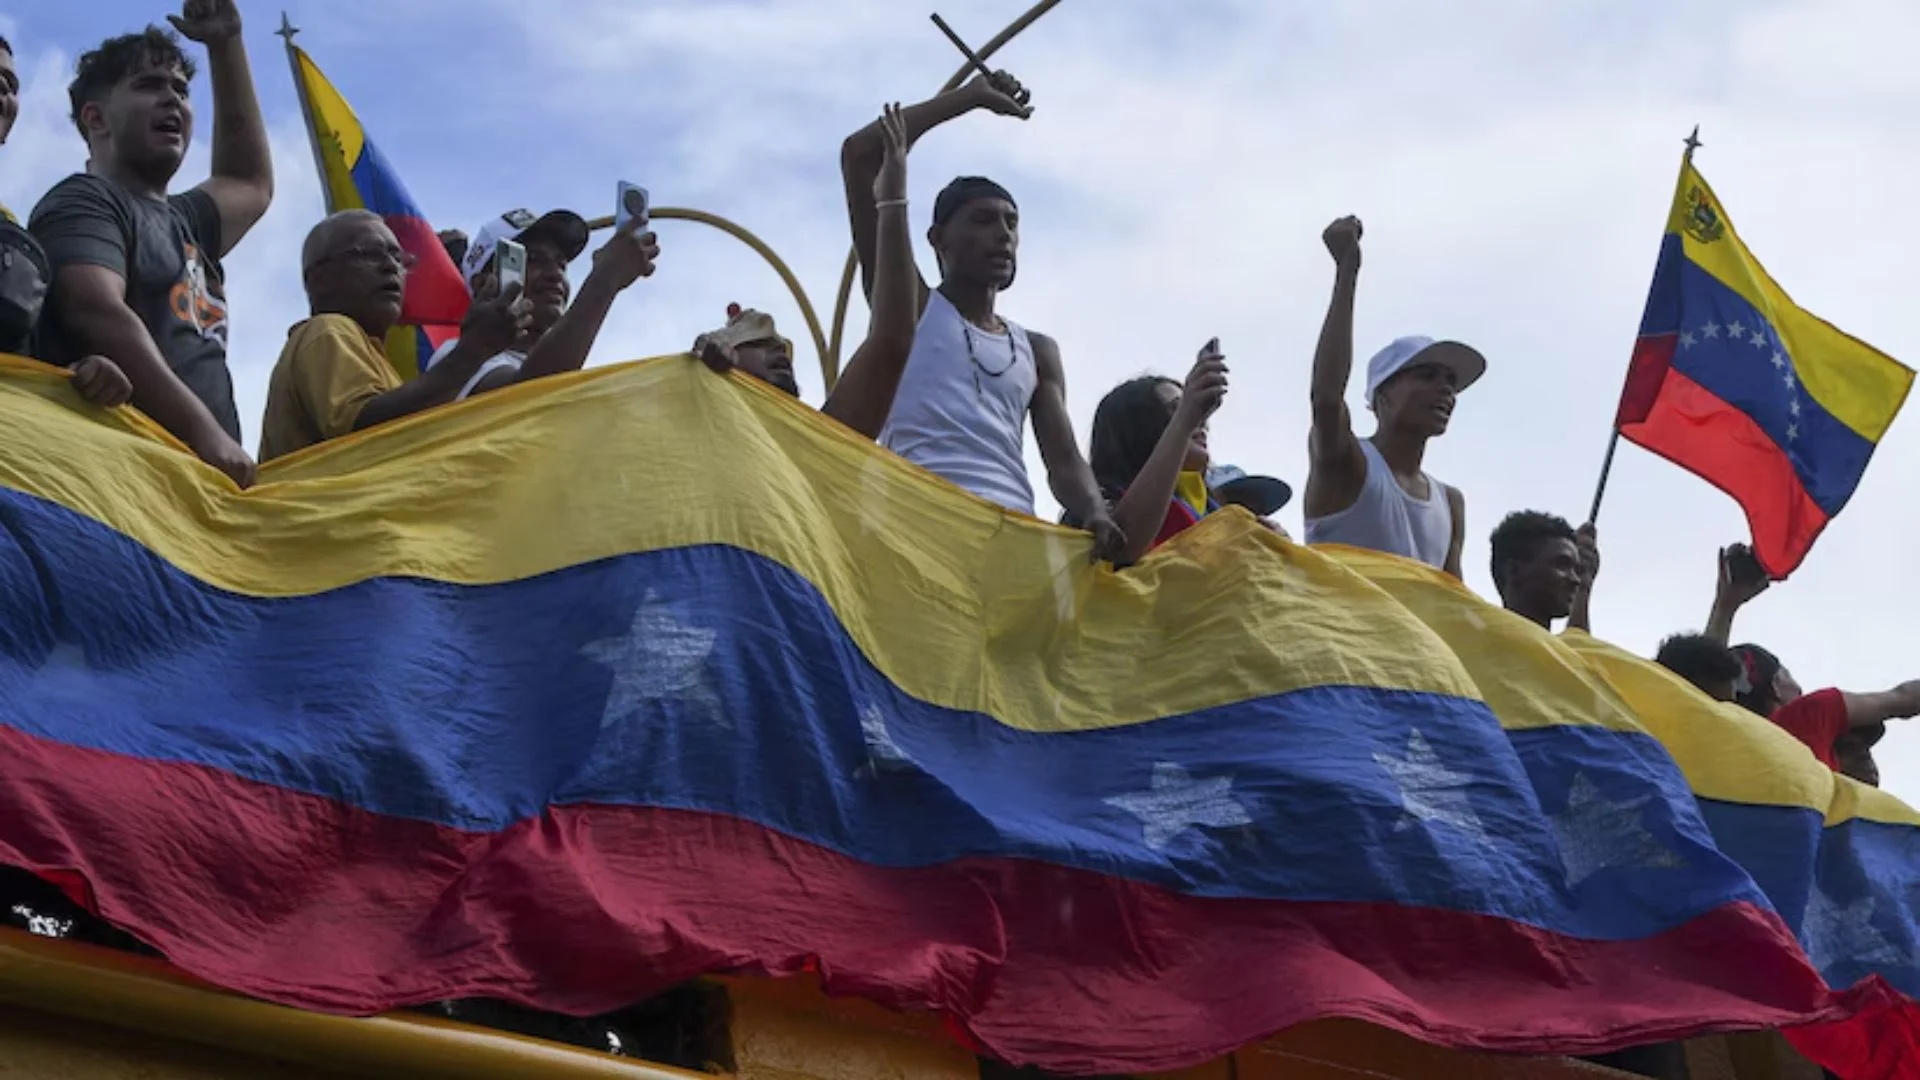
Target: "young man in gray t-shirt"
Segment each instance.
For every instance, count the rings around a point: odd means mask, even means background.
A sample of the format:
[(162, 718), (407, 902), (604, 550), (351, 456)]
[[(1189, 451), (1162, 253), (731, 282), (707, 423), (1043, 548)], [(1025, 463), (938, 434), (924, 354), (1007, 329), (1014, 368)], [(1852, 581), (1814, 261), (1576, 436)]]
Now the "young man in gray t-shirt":
[(206, 45), (216, 107), (212, 176), (196, 188), (171, 197), (166, 191), (191, 141), (193, 114), (187, 91), (195, 69), (173, 35), (155, 28), (109, 40), (82, 57), (70, 91), (74, 122), (89, 145), (89, 170), (58, 183), (35, 208), (28, 225), (47, 252), (55, 274), (44, 325), (49, 358), (66, 363), (91, 352), (108, 356), (124, 370), (134, 385), (134, 404), (243, 487), (252, 481), (255, 465), (240, 444), (240, 430), (226, 358), (227, 318), (221, 261), (265, 212), (273, 194), (269, 147), (241, 37), (241, 20), (232, 0), (187, 0), (173, 24), (184, 36)]

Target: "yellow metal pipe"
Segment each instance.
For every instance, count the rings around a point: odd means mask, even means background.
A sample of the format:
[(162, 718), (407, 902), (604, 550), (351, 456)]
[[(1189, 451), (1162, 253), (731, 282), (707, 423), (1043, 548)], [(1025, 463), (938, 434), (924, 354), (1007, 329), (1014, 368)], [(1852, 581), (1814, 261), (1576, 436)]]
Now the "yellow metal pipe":
[[(787, 265), (767, 244), (746, 228), (721, 216), (698, 210), (669, 207), (653, 207), (649, 212), (652, 219), (692, 221), (714, 227), (742, 241), (762, 256), (788, 287), (802, 313), (820, 359), (826, 389), (830, 391), (837, 379), (837, 361), (829, 355), (826, 339), (816, 313), (799, 281)], [(614, 218), (610, 215), (591, 219), (587, 223), (591, 231), (613, 226)]]
[(267, 1058), (372, 1075), (512, 1080), (536, 1075), (544, 1080), (715, 1080), (710, 1076), (477, 1028), (429, 1016), (398, 1014), (369, 1018), (350, 1018), (305, 1012), (227, 993), (182, 975), (158, 960), (0, 927), (0, 1001), (36, 1011)]
[[(849, 249), (837, 295), (830, 336), (825, 356), (834, 376), (828, 379), (828, 388), (832, 386), (837, 376), (842, 347), (845, 322), (849, 310), (851, 291), (858, 266), (857, 249)], [(975, 52), (980, 58), (986, 60), (1057, 5), (1061, 0), (1040, 0)], [(972, 65), (966, 62), (943, 85), (939, 93), (945, 93), (958, 87), (973, 71)]]

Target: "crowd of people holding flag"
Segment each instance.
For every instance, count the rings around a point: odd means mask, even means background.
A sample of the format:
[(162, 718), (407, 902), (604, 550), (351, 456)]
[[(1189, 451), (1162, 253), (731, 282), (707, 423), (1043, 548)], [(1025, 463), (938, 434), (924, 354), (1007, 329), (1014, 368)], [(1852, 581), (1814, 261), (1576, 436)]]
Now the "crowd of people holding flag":
[[(262, 462), (474, 396), (581, 368), (620, 294), (656, 271), (661, 249), (643, 216), (622, 223), (596, 251), (576, 293), (568, 269), (589, 248), (589, 224), (572, 211), (509, 211), (467, 236), (433, 232), (339, 96), (302, 52), (294, 65), (319, 148), (331, 214), (315, 224), (299, 255), (312, 315), (292, 328), (272, 375), (256, 456), (245, 450), (227, 362), (222, 260), (246, 237), (273, 199), (275, 171), (233, 0), (187, 0), (172, 26), (114, 37), (81, 57), (69, 93), (87, 165), (38, 198), (24, 228), (7, 215), (0, 243), (31, 256), (40, 281), (3, 280), (10, 348), (71, 369), (75, 390), (100, 407), (131, 403), (243, 489)], [(1208, 515), (1237, 505), (1266, 520), (1293, 496), (1289, 485), (1212, 461), (1206, 421), (1229, 397), (1227, 356), (1209, 341), (1183, 380), (1149, 376), (1115, 387), (1099, 405), (1084, 456), (1065, 404), (1072, 361), (1053, 338), (1008, 319), (1000, 304), (1018, 276), (1019, 207), (1012, 193), (986, 177), (962, 176), (940, 190), (926, 235), (942, 275), (930, 286), (915, 267), (906, 182), (910, 147), (937, 126), (977, 111), (1025, 119), (1031, 95), (1009, 75), (984, 73), (957, 89), (883, 115), (846, 138), (841, 155), (852, 235), (872, 315), (867, 336), (820, 408), (826, 417), (1013, 514), (1037, 509), (1023, 453), (1029, 423), (1066, 523), (1090, 533), (1094, 557), (1126, 567)], [(1920, 714), (1920, 681), (1876, 693), (1802, 690), (1774, 654), (1730, 639), (1733, 614), (1797, 566), (1824, 527), (1845, 505), (1911, 385), (1911, 371), (1797, 308), (1742, 245), (1688, 153), (1619, 411), (1617, 433), (1712, 481), (1746, 507), (1755, 538), (1725, 550), (1706, 631), (1667, 639), (1656, 659), (1708, 695), (1774, 718), (1834, 771), (1877, 784), (1871, 751), (1887, 720)], [(1490, 370), (1472, 345), (1414, 334), (1387, 343), (1366, 362), (1362, 400), (1377, 422), (1363, 437), (1348, 407), (1364, 226), (1341, 216), (1322, 235), (1335, 272), (1328, 311), (1305, 378), (1313, 405), (1303, 542), (1369, 547), (1462, 576), (1467, 497), (1423, 470), (1428, 442), (1447, 433), (1456, 400)], [(1491, 569), (1504, 607), (1550, 631), (1558, 620), (1585, 632), (1600, 563), (1596, 527), (1522, 510), (1492, 532)], [(735, 369), (797, 398), (792, 346), (765, 313), (737, 306), (689, 351), (716, 372)], [(189, 86), (199, 66), (179, 37), (203, 45), (214, 101), (211, 176), (183, 192), (173, 185), (194, 131)], [(10, 47), (0, 41), (0, 142), (18, 110)], [(525, 276), (503, 283), (497, 254), (505, 243), (526, 251)]]

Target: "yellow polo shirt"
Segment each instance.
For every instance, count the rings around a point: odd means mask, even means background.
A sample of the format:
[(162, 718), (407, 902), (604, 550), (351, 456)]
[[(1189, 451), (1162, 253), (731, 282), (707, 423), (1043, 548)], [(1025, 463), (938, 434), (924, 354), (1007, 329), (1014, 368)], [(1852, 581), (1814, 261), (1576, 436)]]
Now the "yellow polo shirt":
[(351, 432), (364, 405), (375, 396), (401, 386), (401, 380), (386, 357), (382, 343), (368, 335), (356, 322), (342, 314), (317, 315), (293, 326), (272, 374), (261, 428), (260, 462), (266, 461)]

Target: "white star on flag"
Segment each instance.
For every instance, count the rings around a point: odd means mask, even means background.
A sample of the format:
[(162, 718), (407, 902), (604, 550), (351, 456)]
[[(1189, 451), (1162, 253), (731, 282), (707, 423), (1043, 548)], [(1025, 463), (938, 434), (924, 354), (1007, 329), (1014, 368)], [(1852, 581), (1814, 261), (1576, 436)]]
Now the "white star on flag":
[(1749, 340), (1752, 345), (1763, 348), (1770, 344), (1766, 335), (1761, 329), (1756, 329), (1751, 332)]
[(1788, 408), (1791, 415), (1797, 418), (1800, 414), (1801, 408), (1797, 396), (1789, 398)]
[(1678, 341), (1681, 348), (1684, 349), (1691, 348), (1696, 344), (1696, 340), (1692, 332), (1683, 330), (1679, 335)]
[(1163, 850), (1171, 840), (1192, 826), (1219, 828), (1251, 825), (1253, 820), (1231, 794), (1232, 781), (1229, 775), (1196, 780), (1183, 766), (1168, 761), (1154, 764), (1150, 790), (1105, 798), (1103, 802), (1131, 813), (1142, 822), (1145, 844), (1155, 851)]
[(720, 727), (730, 727), (711, 677), (707, 662), (719, 636), (714, 631), (686, 624), (676, 617), (671, 606), (649, 590), (636, 610), (627, 634), (591, 642), (581, 648), (581, 654), (613, 670), (613, 680), (602, 717), (603, 730), (633, 714), (649, 702), (682, 701), (695, 705)]
[(1873, 966), (1904, 966), (1912, 962), (1871, 923), (1877, 901), (1871, 895), (1863, 896), (1849, 904), (1841, 905), (1816, 884), (1811, 896), (1803, 925), (1803, 935), (1809, 955), (1818, 969), (1824, 972), (1833, 965), (1846, 961)]
[(1448, 769), (1419, 730), (1411, 729), (1407, 740), (1404, 756), (1399, 759), (1376, 751), (1371, 756), (1395, 781), (1406, 814), (1395, 827), (1403, 830), (1415, 821), (1443, 823), (1461, 831), (1480, 843), (1492, 843), (1465, 793), (1475, 777)]
[(1733, 340), (1737, 340), (1744, 336), (1745, 332), (1744, 324), (1738, 321), (1735, 321), (1727, 327), (1729, 338)]
[(1787, 358), (1781, 350), (1776, 349), (1773, 353), (1771, 358), (1773, 365), (1777, 369), (1784, 370), (1787, 364)]
[(1715, 338), (1719, 337), (1721, 328), (1717, 323), (1709, 322), (1702, 328), (1703, 336), (1707, 338)]
[(1651, 794), (1618, 802), (1606, 799), (1584, 773), (1577, 773), (1570, 785), (1566, 807), (1549, 819), (1557, 841), (1569, 888), (1575, 888), (1599, 871), (1610, 867), (1633, 868), (1666, 868), (1684, 866), (1684, 860), (1660, 842), (1642, 825), (1642, 808), (1652, 801)]
[(894, 739), (888, 727), (884, 713), (877, 705), (869, 703), (861, 708), (859, 715), (862, 735), (868, 759), (856, 772), (856, 776), (876, 776), (880, 773), (912, 770), (917, 767), (911, 757)]
[(1786, 435), (1789, 440), (1793, 440), (1797, 439), (1798, 431), (1798, 426), (1794, 423), (1790, 423), (1786, 430)]
[(1783, 383), (1790, 391), (1796, 387), (1796, 381), (1794, 376), (1790, 371), (1783, 376)]

